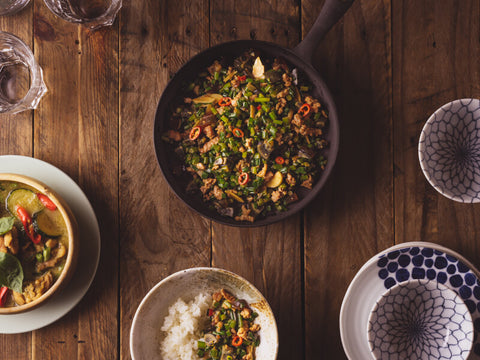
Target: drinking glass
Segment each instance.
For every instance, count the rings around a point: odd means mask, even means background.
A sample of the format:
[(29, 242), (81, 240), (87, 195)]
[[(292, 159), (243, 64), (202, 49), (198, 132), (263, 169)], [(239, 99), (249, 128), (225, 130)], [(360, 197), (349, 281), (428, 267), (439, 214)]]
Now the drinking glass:
[(0, 15), (10, 15), (15, 13), (21, 10), (22, 9), (28, 4), (30, 0), (0, 0)]
[(103, 26), (112, 25), (118, 12), (122, 5), (122, 0), (44, 0), (45, 3), (50, 10), (58, 16), (63, 19), (71, 22), (84, 24), (91, 29), (96, 29)]
[(16, 113), (30, 109), (35, 109), (38, 103), (47, 90), (43, 78), (43, 73), (41, 68), (36, 61), (32, 52), (28, 46), (21, 40), (17, 37), (7, 32), (0, 31), (0, 113)]

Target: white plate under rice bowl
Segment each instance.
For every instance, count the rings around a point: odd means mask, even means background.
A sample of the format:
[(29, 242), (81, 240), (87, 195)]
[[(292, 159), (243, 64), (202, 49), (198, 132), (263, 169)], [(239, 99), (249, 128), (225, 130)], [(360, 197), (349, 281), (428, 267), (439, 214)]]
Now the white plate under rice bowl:
[[(260, 344), (256, 349), (254, 357), (258, 360), (275, 360), (278, 352), (278, 335), (276, 323), (272, 310), (263, 296), (251, 283), (239, 276), (226, 270), (214, 268), (192, 268), (174, 273), (160, 282), (151, 289), (141, 302), (134, 317), (130, 334), (130, 351), (133, 360), (168, 359), (162, 356), (162, 348), (169, 349), (173, 352), (178, 349), (177, 353), (172, 353), (172, 358), (180, 360), (191, 360), (200, 359), (196, 354), (196, 349), (192, 349), (192, 343), (199, 339), (200, 329), (192, 329), (192, 327), (203, 325), (196, 323), (196, 319), (186, 320), (191, 316), (195, 316), (204, 311), (200, 318), (206, 319), (205, 299), (197, 298), (201, 294), (209, 294), (207, 303), (211, 304), (211, 295), (223, 288), (229, 291), (238, 298), (245, 300), (258, 315), (255, 320), (261, 327), (259, 332)], [(187, 332), (181, 339), (171, 335), (167, 340), (168, 344), (164, 343), (169, 331), (174, 334), (178, 332)], [(196, 296), (196, 305), (187, 310), (184, 304), (195, 303)], [(166, 318), (169, 314), (169, 308), (173, 313), (165, 324)], [(184, 302), (173, 306), (180, 299)], [(162, 332), (162, 327), (167, 330)], [(190, 354), (186, 349), (191, 349)]]

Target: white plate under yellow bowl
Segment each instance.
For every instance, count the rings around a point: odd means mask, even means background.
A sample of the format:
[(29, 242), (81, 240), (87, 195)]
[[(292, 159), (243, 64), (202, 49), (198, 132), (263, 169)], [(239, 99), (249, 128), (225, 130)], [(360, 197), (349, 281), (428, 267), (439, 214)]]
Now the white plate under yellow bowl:
[(15, 173), (35, 178), (56, 191), (70, 207), (78, 223), (79, 231), (79, 238), (81, 242), (77, 268), (68, 285), (46, 303), (33, 310), (21, 314), (0, 315), (0, 334), (22, 333), (35, 330), (46, 326), (61, 318), (77, 305), (89, 288), (95, 275), (99, 261), (100, 253), (100, 231), (94, 211), (88, 199), (79, 186), (65, 173), (49, 163), (31, 157), (12, 155), (0, 156), (0, 173)]

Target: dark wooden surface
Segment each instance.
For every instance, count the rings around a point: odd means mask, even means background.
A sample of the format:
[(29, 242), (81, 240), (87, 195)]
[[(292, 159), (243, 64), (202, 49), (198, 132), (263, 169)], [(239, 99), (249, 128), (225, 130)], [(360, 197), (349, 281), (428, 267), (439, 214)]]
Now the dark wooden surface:
[(422, 127), (429, 115), (444, 103), (462, 97), (480, 97), (480, 0), (356, 0), (351, 9), (323, 40), (314, 57), (314, 64), (332, 91), (338, 107), (341, 126), (340, 152), (333, 174), (319, 196), (303, 212), (283, 222), (267, 227), (243, 230), (215, 224), (196, 215), (174, 196), (162, 177), (155, 158), (152, 135), (155, 108), (168, 79), (188, 58), (212, 45), (235, 39), (263, 39), (293, 48), (309, 30), (324, 1), (308, 0), (144, 0), (126, 1), (114, 25), (94, 32), (56, 18), (40, 0), (35, 0), (19, 14), (0, 18), (0, 29), (14, 33), (34, 49), (35, 56), (43, 68), (48, 91), (37, 109), (10, 116), (0, 115), (0, 154), (20, 154), (46, 160), (66, 172), (80, 185), (93, 204), (101, 228), (102, 246), (100, 266), (92, 286), (80, 304), (64, 317), (48, 327), (19, 335), (0, 335), (0, 359), (129, 359), (129, 333), (133, 315), (144, 294), (156, 283), (173, 272), (193, 266), (215, 266), (231, 270), (253, 282), (270, 302), (278, 323), (280, 339), (279, 359), (345, 359), (337, 324), (341, 303), (348, 285), (365, 261), (380, 251), (396, 243), (422, 240), (435, 242), (462, 253), (476, 265), (480, 266), (477, 240), (480, 233), (480, 206), (455, 203), (439, 195), (425, 180), (417, 160), (417, 142)]

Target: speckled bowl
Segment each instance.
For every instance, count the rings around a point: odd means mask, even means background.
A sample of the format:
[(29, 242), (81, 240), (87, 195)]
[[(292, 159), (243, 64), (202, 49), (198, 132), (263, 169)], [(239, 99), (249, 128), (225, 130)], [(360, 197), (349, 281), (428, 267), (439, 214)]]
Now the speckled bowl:
[(52, 286), (39, 298), (29, 303), (20, 306), (0, 308), (0, 315), (16, 314), (32, 310), (39, 307), (51, 298), (59, 293), (67, 285), (75, 271), (79, 254), (79, 250), (78, 227), (77, 222), (72, 212), (65, 201), (52, 189), (36, 179), (23, 175), (7, 173), (0, 173), (0, 181), (10, 181), (30, 186), (39, 192), (48, 196), (53, 202), (61, 213), (65, 222), (69, 238), (68, 243), (68, 251), (66, 261), (63, 270), (58, 278)]
[(412, 279), (395, 285), (382, 295), (373, 308), (369, 318), (368, 327), (368, 339), (374, 360), (396, 360), (400, 359), (419, 360), (437, 359), (442, 360), (463, 360), (467, 359), (472, 348), (474, 334), (473, 323), (469, 310), (459, 295), (448, 287), (435, 281), (416, 279)]
[(263, 360), (275, 360), (278, 352), (278, 335), (276, 323), (272, 310), (264, 297), (253, 285), (243, 278), (231, 272), (216, 268), (199, 267), (179, 271), (162, 280), (149, 291), (140, 304), (133, 319), (130, 335), (130, 351), (133, 360), (154, 359), (162, 360), (160, 349), (162, 338), (161, 327), (165, 318), (168, 314), (168, 308), (180, 298), (186, 302), (193, 300), (201, 292), (213, 293), (224, 287), (238, 298), (246, 300), (254, 311), (259, 315), (255, 321), (262, 327), (259, 332), (260, 344), (256, 349), (256, 358)]
[(432, 186), (443, 195), (455, 201), (466, 203), (473, 203), (480, 202), (480, 100), (467, 98), (453, 101), (442, 106), (428, 119), (420, 135), (418, 150), (420, 164), (425, 176)]

